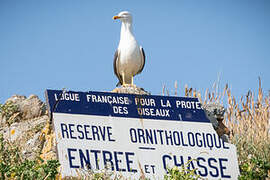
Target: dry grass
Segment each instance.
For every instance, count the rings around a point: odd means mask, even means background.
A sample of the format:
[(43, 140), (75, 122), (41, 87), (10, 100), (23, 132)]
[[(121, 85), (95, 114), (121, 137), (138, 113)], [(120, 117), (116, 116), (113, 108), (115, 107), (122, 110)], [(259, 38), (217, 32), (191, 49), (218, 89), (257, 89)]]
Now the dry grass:
[[(206, 90), (204, 97), (202, 97), (201, 93), (195, 89), (189, 88), (186, 84), (185, 88), (184, 93), (186, 97), (197, 97), (201, 102), (204, 105), (208, 103), (214, 103), (225, 104), (226, 108), (225, 119), (225, 123), (231, 131), (230, 139), (233, 140), (236, 138), (240, 138), (243, 136), (248, 139), (252, 142), (256, 144), (260, 144), (264, 142), (269, 142), (270, 138), (270, 93), (264, 96), (262, 88), (260, 78), (259, 81), (259, 89), (256, 98), (254, 92), (248, 91), (248, 93), (240, 98), (239, 102), (237, 102), (236, 98), (233, 96), (231, 91), (228, 87), (228, 85), (225, 86), (222, 93), (218, 92), (215, 84), (212, 91)], [(177, 95), (177, 91), (175, 91), (175, 95)]]
[[(237, 102), (236, 98), (232, 94), (232, 93), (227, 84), (221, 93), (218, 91), (218, 87), (214, 84), (212, 91), (206, 90), (205, 94), (203, 98), (200, 92), (186, 86), (184, 92), (186, 97), (198, 97), (203, 105), (209, 103), (214, 103), (225, 104), (226, 110), (224, 122), (231, 132), (230, 135), (230, 139), (231, 143), (235, 144), (237, 148), (239, 166), (242, 172), (247, 171), (252, 175), (246, 175), (244, 179), (258, 179), (269, 179), (270, 175), (270, 112), (270, 93), (264, 96), (260, 78), (258, 92), (254, 92), (248, 91), (246, 95), (241, 97)], [(259, 176), (253, 177), (254, 172)], [(260, 178), (263, 176), (264, 174), (264, 178)]]

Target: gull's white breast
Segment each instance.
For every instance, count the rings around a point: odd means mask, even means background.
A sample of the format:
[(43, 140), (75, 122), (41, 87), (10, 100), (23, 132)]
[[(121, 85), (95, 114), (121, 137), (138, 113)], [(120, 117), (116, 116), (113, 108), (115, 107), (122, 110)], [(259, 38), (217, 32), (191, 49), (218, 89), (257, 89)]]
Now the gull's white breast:
[(142, 62), (140, 51), (140, 48), (137, 42), (133, 37), (128, 37), (130, 38), (125, 38), (120, 40), (118, 49), (120, 50), (119, 65), (119, 71), (120, 73), (123, 72), (129, 77), (130, 76), (134, 76), (139, 70), (141, 66)]

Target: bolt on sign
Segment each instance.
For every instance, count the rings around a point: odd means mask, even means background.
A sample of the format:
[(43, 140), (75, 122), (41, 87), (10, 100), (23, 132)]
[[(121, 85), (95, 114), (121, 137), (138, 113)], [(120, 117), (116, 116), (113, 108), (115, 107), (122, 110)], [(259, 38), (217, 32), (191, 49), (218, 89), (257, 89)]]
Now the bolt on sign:
[(46, 90), (46, 96), (49, 109), (52, 115), (56, 137), (58, 156), (61, 166), (62, 177), (69, 176), (77, 176), (80, 171), (85, 172), (87, 169), (95, 172), (100, 172), (105, 169), (132, 179), (139, 179), (142, 170), (144, 175), (151, 179), (162, 179), (167, 172), (167, 168), (180, 167), (189, 161), (187, 168), (191, 170), (196, 168), (196, 173), (204, 178), (213, 179), (237, 179), (239, 171), (235, 146), (225, 142), (220, 139), (207, 118), (197, 98), (142, 95), (123, 94), (99, 92), (65, 92), (57, 90)]

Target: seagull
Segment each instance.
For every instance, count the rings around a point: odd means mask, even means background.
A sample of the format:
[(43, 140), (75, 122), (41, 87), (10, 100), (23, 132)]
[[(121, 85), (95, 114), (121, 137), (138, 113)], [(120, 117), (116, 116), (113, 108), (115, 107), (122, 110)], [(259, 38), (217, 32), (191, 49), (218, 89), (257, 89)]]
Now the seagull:
[(113, 16), (114, 21), (118, 19), (122, 21), (120, 39), (119, 44), (114, 56), (114, 63), (113, 61), (114, 68), (114, 72), (117, 77), (119, 81), (117, 85), (118, 86), (122, 85), (123, 86), (128, 86), (130, 85), (135, 86), (133, 82), (133, 77), (138, 74), (141, 73), (144, 67), (145, 63), (145, 54), (143, 49), (137, 42), (133, 34), (132, 25), (132, 16), (130, 12), (126, 11), (123, 11), (118, 14), (119, 15)]

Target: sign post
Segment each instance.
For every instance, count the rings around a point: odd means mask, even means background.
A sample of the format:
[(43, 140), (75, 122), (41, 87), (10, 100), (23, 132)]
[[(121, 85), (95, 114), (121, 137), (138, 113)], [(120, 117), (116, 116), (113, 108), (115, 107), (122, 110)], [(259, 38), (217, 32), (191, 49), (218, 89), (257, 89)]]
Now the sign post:
[(215, 179), (236, 179), (239, 174), (236, 151), (236, 146), (225, 142), (220, 139), (207, 118), (197, 98), (157, 96), (122, 94), (99, 92), (64, 92), (56, 90), (46, 90), (46, 96), (50, 112), (52, 112), (57, 144), (58, 156), (60, 162), (62, 166), (61, 172), (63, 176), (77, 176), (80, 169), (98, 171), (106, 169), (110, 171), (124, 175), (124, 176), (138, 179), (142, 170), (147, 178), (162, 179), (168, 168), (179, 167), (189, 161), (190, 161), (188, 168), (191, 169), (197, 168), (196, 173), (204, 178)]

